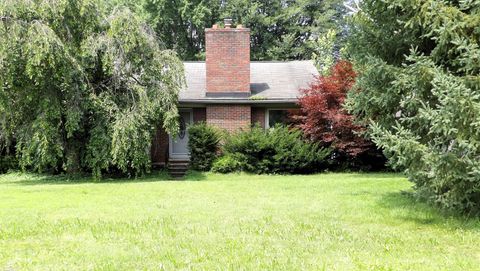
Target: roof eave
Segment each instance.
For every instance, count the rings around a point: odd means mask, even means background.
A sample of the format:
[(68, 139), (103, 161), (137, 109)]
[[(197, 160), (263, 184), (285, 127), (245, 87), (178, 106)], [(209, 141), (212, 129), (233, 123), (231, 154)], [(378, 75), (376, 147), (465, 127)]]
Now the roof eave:
[(180, 98), (179, 103), (192, 103), (215, 104), (281, 104), (290, 103), (294, 104), (298, 102), (298, 98), (276, 99), (217, 99), (208, 99), (202, 98), (204, 99), (181, 99)]

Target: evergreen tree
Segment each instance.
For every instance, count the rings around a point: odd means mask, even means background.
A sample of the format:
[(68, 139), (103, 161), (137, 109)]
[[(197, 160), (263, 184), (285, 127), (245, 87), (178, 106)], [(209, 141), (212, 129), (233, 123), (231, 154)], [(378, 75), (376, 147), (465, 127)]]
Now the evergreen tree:
[(358, 74), (356, 89), (350, 92), (347, 106), (364, 124), (370, 124), (370, 134), (375, 142), (384, 149), (392, 165), (405, 170), (410, 180), (414, 182), (417, 194), (423, 196), (445, 208), (471, 213), (480, 212), (480, 32), (480, 2), (473, 0), (456, 1), (438, 0), (413, 1), (409, 0), (364, 0), (360, 6), (361, 10), (353, 16), (349, 28), (350, 34), (348, 46), (348, 52), (355, 61)]

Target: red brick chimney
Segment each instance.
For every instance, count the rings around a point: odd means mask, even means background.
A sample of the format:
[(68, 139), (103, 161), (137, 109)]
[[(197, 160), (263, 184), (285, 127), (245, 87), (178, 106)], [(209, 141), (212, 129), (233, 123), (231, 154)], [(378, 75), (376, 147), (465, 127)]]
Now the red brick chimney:
[(206, 36), (206, 88), (207, 96), (236, 96), (241, 97), (250, 95), (250, 29), (244, 28), (240, 25), (235, 28), (231, 28), (232, 19), (225, 19), (225, 28), (220, 28), (216, 25), (205, 30)]

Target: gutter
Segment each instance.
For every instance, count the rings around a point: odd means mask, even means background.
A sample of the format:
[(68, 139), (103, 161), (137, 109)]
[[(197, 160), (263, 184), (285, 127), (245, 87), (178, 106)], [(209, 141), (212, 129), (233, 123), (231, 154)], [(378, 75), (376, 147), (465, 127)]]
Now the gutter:
[(280, 104), (291, 103), (295, 104), (298, 102), (298, 98), (276, 99), (218, 99), (220, 98), (212, 99), (205, 98), (203, 99), (180, 99), (179, 102), (180, 104), (185, 103), (192, 103), (215, 104)]

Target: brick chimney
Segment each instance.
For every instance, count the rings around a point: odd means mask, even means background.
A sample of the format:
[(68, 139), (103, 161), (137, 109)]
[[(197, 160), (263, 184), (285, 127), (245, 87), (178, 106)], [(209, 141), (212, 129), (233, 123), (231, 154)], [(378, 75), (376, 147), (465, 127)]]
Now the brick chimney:
[(225, 28), (221, 28), (216, 25), (205, 30), (206, 36), (206, 92), (207, 96), (216, 97), (246, 97), (250, 95), (250, 29), (244, 28), (240, 25), (235, 28), (231, 28), (232, 23), (232, 19), (224, 19)]

